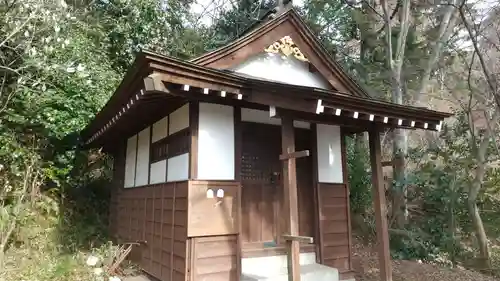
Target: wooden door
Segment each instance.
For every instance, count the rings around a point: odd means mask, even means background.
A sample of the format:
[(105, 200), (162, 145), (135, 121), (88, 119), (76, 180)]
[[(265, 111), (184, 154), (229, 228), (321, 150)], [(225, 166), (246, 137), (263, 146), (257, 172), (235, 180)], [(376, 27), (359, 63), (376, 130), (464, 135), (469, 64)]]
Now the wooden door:
[(279, 218), (280, 207), (279, 202), (279, 191), (281, 188), (281, 164), (279, 158), (281, 150), (281, 134), (279, 126), (256, 123), (242, 122), (242, 154), (241, 164), (242, 204), (242, 222), (241, 237), (244, 248), (262, 248), (266, 242), (270, 244), (277, 241), (277, 237), (280, 225)]
[[(242, 122), (242, 157), (241, 161), (242, 207), (242, 224), (241, 237), (244, 248), (267, 248), (278, 242), (285, 227), (285, 221), (282, 217), (283, 188), (281, 175), (282, 171), (282, 164), (279, 158), (281, 151), (281, 126), (244, 122)], [(314, 212), (313, 203), (314, 197), (312, 157), (306, 157), (297, 160), (297, 179), (299, 214), (299, 235), (314, 237)], [(295, 129), (296, 146), (297, 150), (311, 149), (313, 144), (311, 130), (305, 129)]]

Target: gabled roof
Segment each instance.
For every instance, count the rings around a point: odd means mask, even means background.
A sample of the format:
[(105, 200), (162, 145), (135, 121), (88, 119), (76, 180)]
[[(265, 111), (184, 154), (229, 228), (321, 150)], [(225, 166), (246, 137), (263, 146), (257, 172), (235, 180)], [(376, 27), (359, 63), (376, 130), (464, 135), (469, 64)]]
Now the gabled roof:
[(365, 89), (350, 76), (331, 56), (302, 19), (293, 8), (251, 30), (236, 40), (220, 48), (191, 60), (194, 64), (220, 69), (227, 69), (246, 60), (251, 57), (264, 51), (264, 49), (285, 36), (290, 36), (293, 41), (310, 62), (329, 83), (335, 91), (347, 94), (365, 97), (370, 96)]
[(232, 104), (240, 106), (265, 108), (274, 107), (278, 110), (292, 111), (298, 119), (338, 124), (367, 129), (376, 125), (382, 128), (419, 128), (439, 131), (443, 120), (452, 114), (416, 107), (400, 105), (369, 98), (345, 94), (335, 91), (303, 86), (298, 86), (250, 77), (225, 70), (220, 70), (149, 52), (141, 52), (121, 84), (105, 106), (82, 132), (83, 139), (88, 144), (99, 146), (107, 142), (111, 142), (116, 135), (126, 136), (155, 121), (166, 108), (182, 102), (193, 100)]

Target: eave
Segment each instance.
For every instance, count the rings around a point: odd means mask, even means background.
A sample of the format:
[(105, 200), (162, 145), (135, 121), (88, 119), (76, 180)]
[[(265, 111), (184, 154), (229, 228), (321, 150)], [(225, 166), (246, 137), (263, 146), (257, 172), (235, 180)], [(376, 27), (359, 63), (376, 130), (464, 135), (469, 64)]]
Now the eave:
[[(452, 114), (421, 108), (394, 104), (369, 98), (334, 92), (316, 88), (299, 86), (263, 80), (214, 69), (145, 51), (139, 54), (135, 62), (110, 100), (89, 125), (82, 132), (82, 138), (88, 146), (100, 146), (109, 141), (113, 136), (122, 135), (132, 132), (134, 126), (147, 125), (159, 117), (160, 109), (171, 104), (189, 101), (202, 101), (222, 103), (266, 109), (271, 107), (278, 110), (276, 112), (291, 114), (296, 118), (321, 123), (331, 123), (354, 127), (359, 131), (367, 130), (374, 125), (383, 128), (418, 128), (430, 130), (439, 130), (444, 119)], [(140, 123), (134, 114), (142, 113), (145, 117)], [(132, 125), (127, 122), (136, 122)]]

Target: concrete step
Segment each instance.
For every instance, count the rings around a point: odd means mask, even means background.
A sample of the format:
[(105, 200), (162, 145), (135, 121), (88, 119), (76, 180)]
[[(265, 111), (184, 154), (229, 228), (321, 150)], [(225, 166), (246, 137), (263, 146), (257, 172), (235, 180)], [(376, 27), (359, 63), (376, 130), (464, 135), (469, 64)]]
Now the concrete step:
[[(319, 264), (313, 263), (315, 264), (309, 264), (301, 265), (300, 269), (301, 281), (339, 281), (339, 274), (337, 269)], [(288, 281), (287, 267), (283, 267), (281, 268), (268, 270), (270, 269), (263, 268), (258, 272), (254, 272), (250, 273), (246, 272), (242, 274), (241, 281)]]

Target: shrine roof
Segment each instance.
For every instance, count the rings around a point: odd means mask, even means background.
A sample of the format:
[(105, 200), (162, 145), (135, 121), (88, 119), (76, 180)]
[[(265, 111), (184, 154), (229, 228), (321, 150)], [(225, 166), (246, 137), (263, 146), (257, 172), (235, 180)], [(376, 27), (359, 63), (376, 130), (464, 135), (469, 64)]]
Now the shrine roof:
[(110, 100), (82, 132), (83, 140), (89, 145), (103, 145), (103, 136), (109, 141), (110, 136), (124, 133), (129, 129), (155, 121), (151, 113), (170, 104), (175, 104), (190, 101), (203, 101), (252, 107), (271, 108), (288, 111), (300, 118), (315, 115), (322, 116), (321, 120), (343, 123), (347, 121), (368, 129), (373, 124), (382, 127), (420, 128), (430, 130), (440, 130), (444, 119), (452, 114), (418, 107), (396, 104), (364, 96), (358, 96), (345, 92), (289, 84), (258, 78), (228, 70), (217, 69), (147, 51), (143, 51), (138, 54), (134, 63)]

